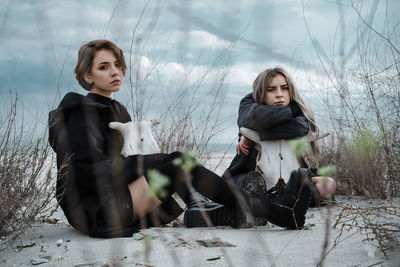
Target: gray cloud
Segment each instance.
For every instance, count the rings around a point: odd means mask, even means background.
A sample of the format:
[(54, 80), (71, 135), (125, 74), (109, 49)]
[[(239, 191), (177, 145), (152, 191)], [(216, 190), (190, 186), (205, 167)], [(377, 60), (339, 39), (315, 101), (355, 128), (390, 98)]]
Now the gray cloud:
[[(169, 77), (168, 85), (173, 86), (175, 77), (182, 79), (181, 75), (173, 75), (170, 71), (175, 67), (183, 66), (186, 70), (190, 65), (197, 64), (199, 69), (205, 69), (214, 63), (219, 69), (228, 63), (232, 65), (231, 74), (227, 79), (229, 109), (235, 110), (241, 95), (249, 91), (249, 86), (256, 75), (270, 64), (280, 64), (302, 68), (306, 65), (314, 67), (318, 65), (303, 19), (302, 1), (293, 0), (277, 1), (254, 0), (245, 2), (241, 0), (221, 1), (150, 1), (145, 0), (97, 1), (55, 1), (51, 0), (15, 1), (0, 1), (0, 88), (0, 95), (10, 90), (18, 90), (23, 97), (29, 93), (46, 96), (58, 89), (63, 93), (70, 90), (81, 90), (75, 80), (72, 73), (78, 48), (84, 41), (100, 38), (108, 38), (118, 43), (128, 56), (132, 33), (143, 11), (143, 17), (137, 29), (132, 54), (133, 59), (143, 54), (151, 63), (159, 62), (161, 66), (171, 69), (160, 72), (152, 77), (159, 80), (161, 74)], [(340, 19), (336, 2), (330, 1), (304, 0), (305, 17), (313, 36), (328, 55), (333, 45), (337, 45), (337, 32)], [(349, 5), (350, 1), (342, 0), (343, 8), (348, 29), (346, 38), (349, 44), (354, 40), (356, 14)], [(384, 3), (379, 2), (374, 22), (379, 29), (385, 14)], [(398, 1), (389, 1), (391, 8), (387, 11), (391, 19), (395, 20), (400, 8)], [(364, 4), (361, 14), (367, 14), (370, 2)], [(217, 62), (215, 58), (224, 53), (224, 60)], [(227, 50), (225, 46), (236, 41), (235, 45)], [(39, 97), (34, 97), (35, 101), (44, 101)]]

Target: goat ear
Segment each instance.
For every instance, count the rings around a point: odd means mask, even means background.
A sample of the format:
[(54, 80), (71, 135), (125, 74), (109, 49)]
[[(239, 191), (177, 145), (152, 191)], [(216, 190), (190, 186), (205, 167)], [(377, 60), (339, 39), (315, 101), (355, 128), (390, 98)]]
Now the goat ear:
[(109, 124), (109, 128), (121, 131), (123, 130), (123, 123), (117, 122), (110, 122)]
[(330, 134), (328, 133), (320, 133), (318, 134), (314, 132), (310, 132), (307, 136), (307, 137), (309, 141), (313, 141), (325, 138), (326, 137)]
[(330, 133), (321, 133), (318, 135), (318, 139), (322, 139), (330, 135), (328, 134)]
[(243, 127), (242, 127), (239, 129), (241, 134), (247, 138), (257, 143), (260, 143), (260, 138), (258, 133), (250, 129)]
[(152, 124), (154, 126), (158, 124), (160, 124), (161, 120), (158, 118), (154, 119), (151, 119), (150, 121)]

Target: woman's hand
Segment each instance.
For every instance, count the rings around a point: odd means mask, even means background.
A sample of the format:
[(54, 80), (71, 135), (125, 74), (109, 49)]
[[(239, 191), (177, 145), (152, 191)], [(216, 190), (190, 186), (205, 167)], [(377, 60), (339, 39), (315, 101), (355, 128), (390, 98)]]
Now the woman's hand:
[(239, 144), (237, 146), (237, 154), (241, 154), (239, 153), (242, 152), (247, 156), (249, 152), (249, 147), (250, 141), (248, 140), (243, 136), (241, 136)]

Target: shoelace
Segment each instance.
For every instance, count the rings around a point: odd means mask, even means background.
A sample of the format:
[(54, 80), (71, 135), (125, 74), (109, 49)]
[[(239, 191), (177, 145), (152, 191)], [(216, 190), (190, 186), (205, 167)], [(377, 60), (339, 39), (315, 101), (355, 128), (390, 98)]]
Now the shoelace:
[(268, 192), (265, 193), (270, 194), (274, 194), (279, 190), (277, 186), (275, 186), (273, 187), (266, 191)]
[(269, 189), (266, 193), (269, 194), (275, 194), (277, 193), (284, 188), (286, 184), (282, 178), (282, 182), (281, 180), (278, 180), (278, 183), (273, 187)]

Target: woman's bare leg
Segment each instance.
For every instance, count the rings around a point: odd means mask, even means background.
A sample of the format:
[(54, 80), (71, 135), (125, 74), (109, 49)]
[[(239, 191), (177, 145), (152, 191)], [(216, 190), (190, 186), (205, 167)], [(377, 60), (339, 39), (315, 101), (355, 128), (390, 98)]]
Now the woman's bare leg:
[(140, 219), (160, 205), (161, 201), (157, 197), (151, 190), (149, 185), (146, 180), (144, 176), (143, 176), (128, 185), (131, 194), (133, 205), (133, 216), (134, 220)]

